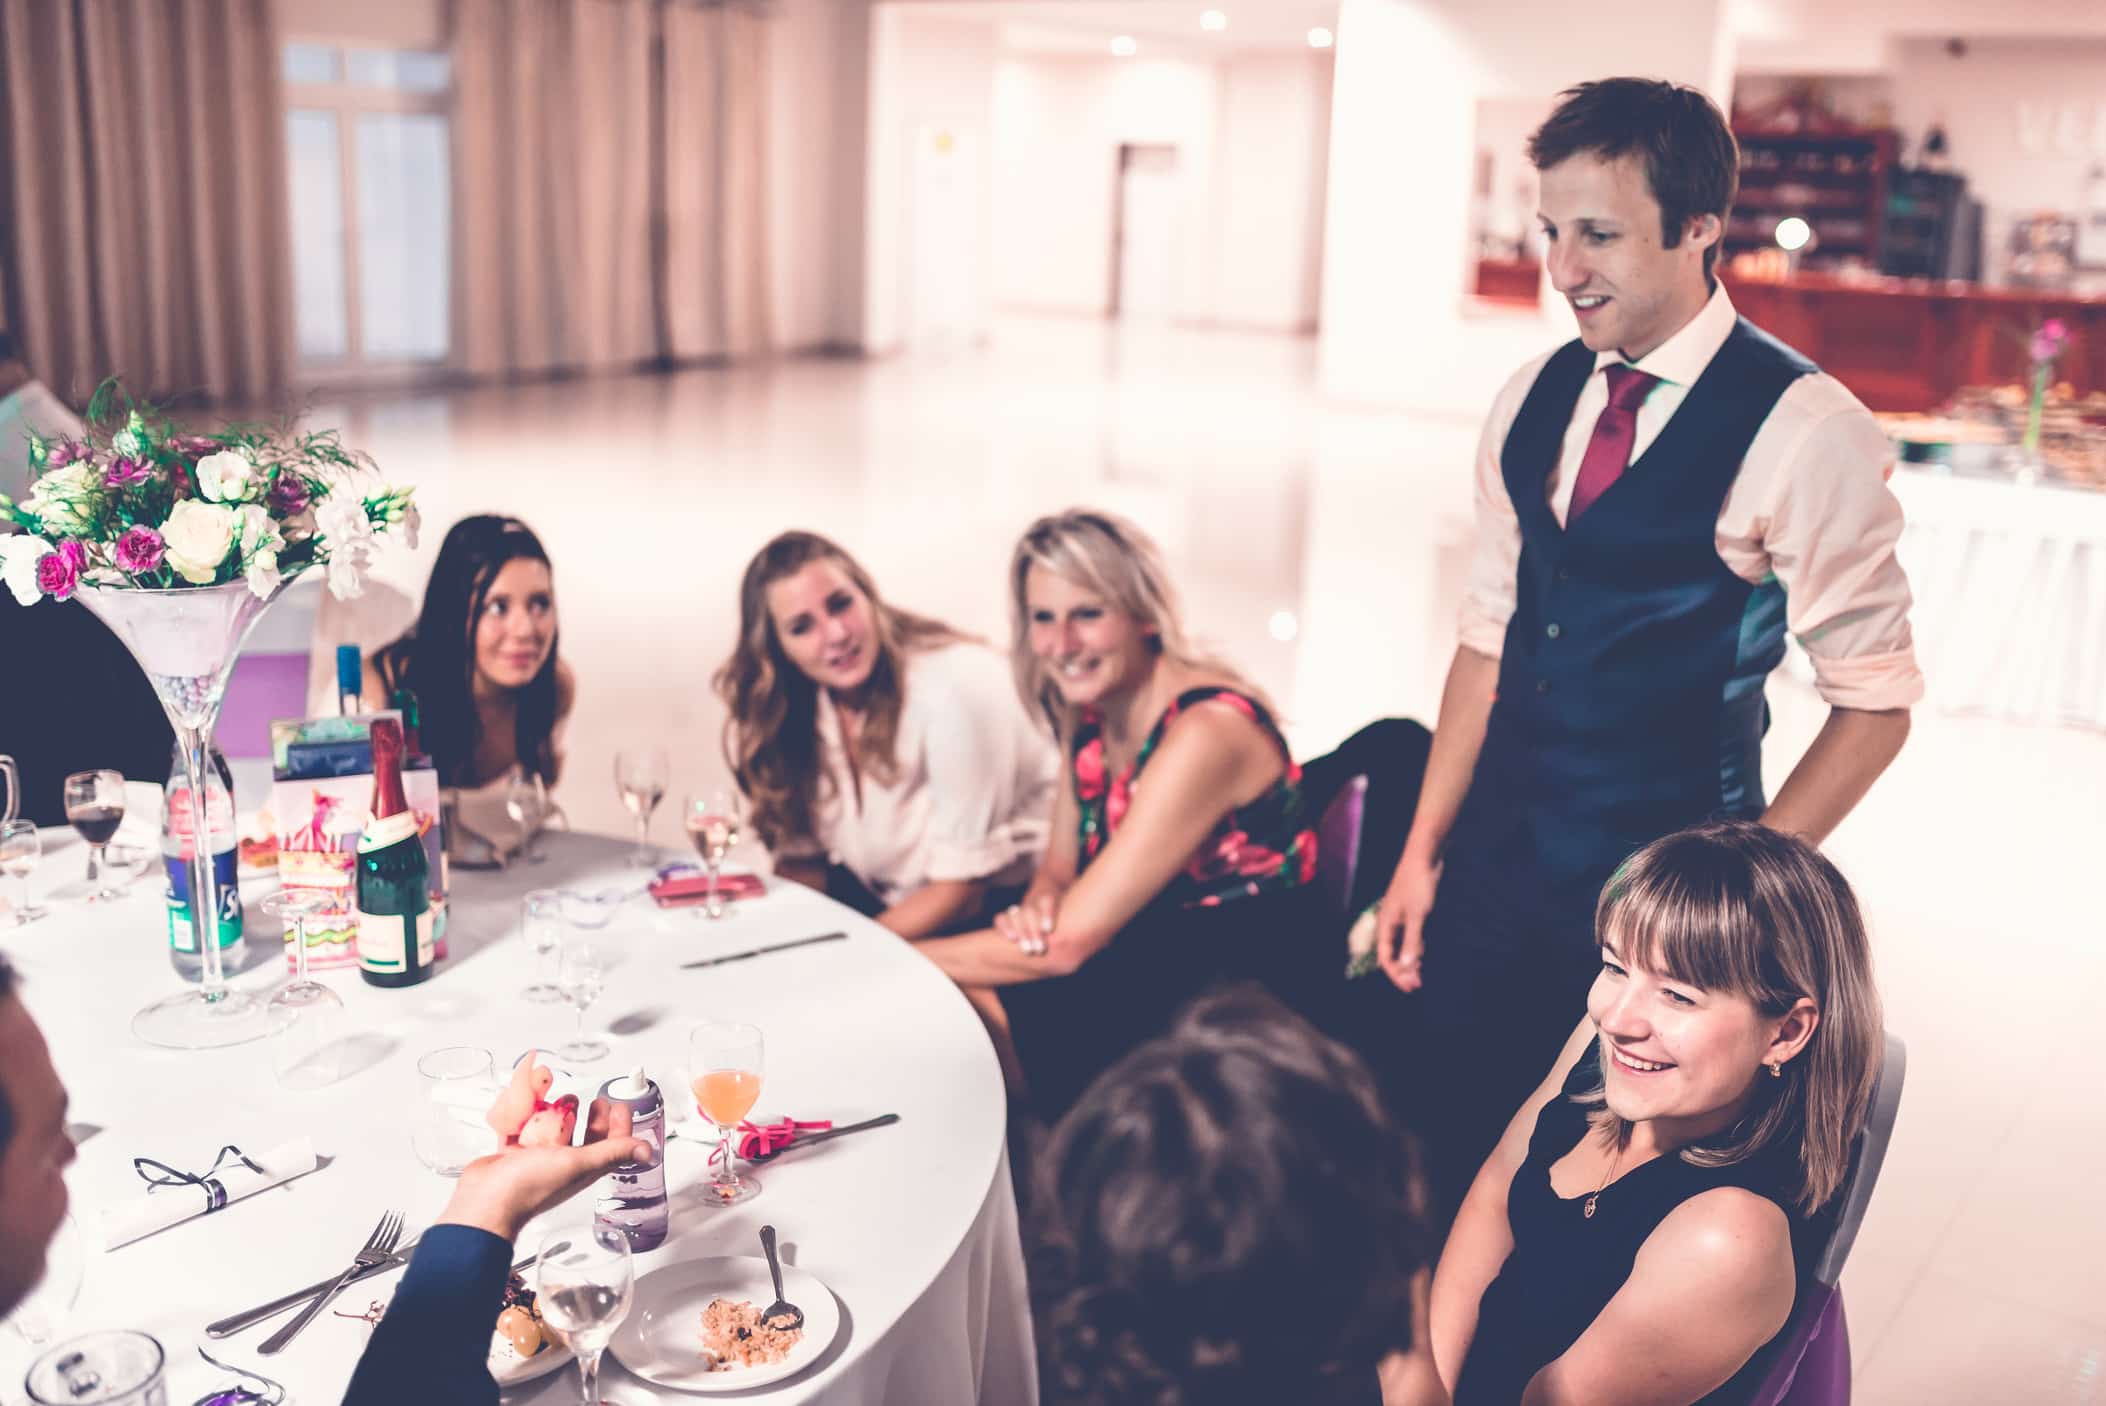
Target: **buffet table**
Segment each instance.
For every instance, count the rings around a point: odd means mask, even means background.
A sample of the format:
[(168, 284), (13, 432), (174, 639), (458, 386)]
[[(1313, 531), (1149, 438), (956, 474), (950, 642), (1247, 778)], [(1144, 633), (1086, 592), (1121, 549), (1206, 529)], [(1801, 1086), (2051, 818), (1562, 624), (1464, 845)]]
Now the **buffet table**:
[[(613, 953), (605, 991), (587, 1017), (615, 1046), (611, 1057), (571, 1073), (597, 1083), (642, 1062), (677, 1108), (684, 1101), (686, 1032), (704, 1014), (752, 1021), (766, 1032), (768, 1063), (755, 1123), (790, 1116), (850, 1122), (893, 1111), (901, 1122), (782, 1158), (763, 1169), (764, 1194), (731, 1210), (697, 1205), (710, 1146), (688, 1134), (667, 1146), (673, 1237), (635, 1260), (638, 1278), (662, 1265), (709, 1255), (758, 1256), (757, 1227), (775, 1224), (790, 1260), (830, 1287), (842, 1310), (839, 1336), (808, 1372), (740, 1395), (773, 1403), (1033, 1403), (1037, 1395), (1032, 1335), (1006, 1147), (1003, 1081), (981, 1024), (953, 985), (890, 933), (816, 893), (784, 882), (720, 922), (652, 906), (614, 840), (550, 834), (548, 863), (506, 875), (455, 874), (449, 959), (428, 984), (398, 992), (370, 988), (348, 969), (320, 974), (344, 999), (367, 1052), (361, 1072), (319, 1092), (286, 1092), (273, 1079), (268, 1042), (193, 1055), (148, 1049), (128, 1033), (132, 1010), (177, 985), (166, 954), (158, 863), (113, 904), (49, 901), (52, 916), (0, 935), (69, 1090), (80, 1155), (67, 1177), (86, 1244), (83, 1289), (57, 1338), (115, 1326), (150, 1332), (169, 1352), (169, 1400), (181, 1406), (230, 1378), (196, 1358), (197, 1346), (288, 1383), (299, 1403), (336, 1403), (371, 1330), (362, 1321), (324, 1314), (280, 1356), (259, 1359), (253, 1349), (282, 1319), (219, 1342), (201, 1337), (203, 1324), (340, 1271), (383, 1210), (400, 1210), (414, 1232), (441, 1209), (452, 1187), (414, 1156), (406, 1126), (418, 1056), (443, 1045), (484, 1046), (503, 1071), (527, 1047), (552, 1048), (571, 1033), (571, 1009), (522, 1000), (534, 961), (518, 935), (519, 895), (532, 887), (633, 891), (596, 935)], [(329, 1160), (316, 1172), (107, 1253), (93, 1237), (97, 1208), (141, 1193), (134, 1156), (201, 1171), (226, 1142), (256, 1151), (306, 1136)], [(68, 832), (50, 832), (32, 891), (45, 895), (80, 872), (82, 847)], [(627, 1405), (701, 1399), (634, 1379), (609, 1355), (600, 1381), (606, 1398)], [(848, 939), (693, 972), (677, 963), (835, 930)], [(507, 1392), (507, 1401), (571, 1404), (579, 1398), (574, 1367)], [(11, 1332), (0, 1343), (0, 1395), (14, 1400), (30, 1350)], [(335, 1306), (353, 1314), (393, 1292), (399, 1273), (352, 1285)], [(275, 962), (235, 978), (242, 989), (266, 989), (282, 976)], [(270, 924), (255, 908), (267, 883), (243, 885), (252, 930)], [(551, 1216), (568, 1222), (590, 1215), (591, 1191)], [(548, 1225), (522, 1236), (523, 1256)]]

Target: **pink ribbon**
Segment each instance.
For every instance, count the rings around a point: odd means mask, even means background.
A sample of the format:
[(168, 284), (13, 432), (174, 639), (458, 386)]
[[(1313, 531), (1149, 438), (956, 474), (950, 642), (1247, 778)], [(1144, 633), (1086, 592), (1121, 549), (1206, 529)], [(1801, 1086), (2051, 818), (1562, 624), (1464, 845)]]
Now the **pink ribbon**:
[[(749, 1121), (742, 1121), (738, 1126), (736, 1149), (739, 1157), (750, 1162), (772, 1155), (795, 1140), (800, 1134), (830, 1130), (833, 1126), (832, 1120), (799, 1121), (786, 1116), (777, 1123), (759, 1126)], [(710, 1163), (715, 1164), (721, 1160), (722, 1143), (710, 1155)]]

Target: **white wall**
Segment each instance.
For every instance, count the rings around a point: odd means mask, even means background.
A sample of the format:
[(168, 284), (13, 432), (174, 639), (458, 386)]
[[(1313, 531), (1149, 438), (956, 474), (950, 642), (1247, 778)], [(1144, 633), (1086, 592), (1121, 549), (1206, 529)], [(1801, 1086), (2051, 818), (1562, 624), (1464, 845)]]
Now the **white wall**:
[(770, 61), (766, 181), (773, 323), (778, 346), (787, 350), (854, 347), (862, 341), (864, 176), (867, 141), (869, 9), (864, 0), (775, 0), (769, 29)]
[(1562, 307), (1534, 312), (1480, 312), (1469, 299), (1473, 124), (1480, 101), (1548, 96), (1580, 80), (1636, 73), (1696, 84), (1728, 107), (1732, 51), (1720, 20), (1725, 0), (1682, 0), (1670, 25), (1651, 0), (1597, 0), (1580, 26), (1563, 0), (1510, 0), (1488, 7), (1471, 0), (1343, 0), (1338, 31), (1322, 304), (1321, 373), (1326, 392), (1342, 400), (1480, 417), (1506, 375), (1531, 355), (1573, 335), (1572, 319)]
[[(870, 13), (866, 212), (861, 342), (866, 351), (882, 353), (904, 345), (916, 316), (915, 269), (929, 267), (926, 258), (916, 259), (914, 200), (920, 146), (946, 141), (965, 158), (956, 180), (977, 182), (980, 193), (990, 188), (988, 135), (992, 126), (996, 40), (992, 23), (954, 8), (880, 4)], [(986, 195), (977, 193), (960, 201), (975, 211), (975, 228), (956, 232), (960, 254), (951, 273), (963, 286), (943, 292), (945, 304), (962, 304), (969, 333), (984, 333), (989, 322), (992, 252), (995, 239)]]
[(995, 69), (994, 297), (1001, 306), (1097, 316), (1111, 303), (1119, 148), (1125, 144), (1168, 145), (1178, 148), (1180, 197), (1172, 319), (1183, 324), (1298, 332), (1314, 327), (1319, 309), (1323, 208), (1329, 127), (1330, 63), (1327, 55), (1247, 53), (1223, 60), (1008, 54)]

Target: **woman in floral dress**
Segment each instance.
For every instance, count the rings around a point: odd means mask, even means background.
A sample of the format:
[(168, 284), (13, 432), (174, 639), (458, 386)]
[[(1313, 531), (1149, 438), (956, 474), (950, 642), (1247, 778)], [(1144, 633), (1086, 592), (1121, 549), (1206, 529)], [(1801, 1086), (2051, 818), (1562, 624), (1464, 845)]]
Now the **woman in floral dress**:
[[(1139, 529), (1109, 514), (1076, 510), (1036, 521), (1019, 542), (1009, 575), (1015, 619), (1013, 667), (1025, 706), (1050, 724), (1069, 763), (1055, 804), (1048, 848), (1025, 895), (987, 930), (918, 944), (994, 1018), (996, 1039), (1012, 1042), (1035, 1111), (1055, 1118), (1102, 1069), (1166, 1026), (1183, 1002), (1219, 980), (1321, 967), (1332, 956), (1330, 932), (1311, 911), (1317, 840), (1302, 802), (1299, 771), (1262, 695), (1225, 663), (1202, 654), (1187, 640), (1159, 553)], [(1308, 963), (1280, 959), (1291, 948), (1307, 950)]]

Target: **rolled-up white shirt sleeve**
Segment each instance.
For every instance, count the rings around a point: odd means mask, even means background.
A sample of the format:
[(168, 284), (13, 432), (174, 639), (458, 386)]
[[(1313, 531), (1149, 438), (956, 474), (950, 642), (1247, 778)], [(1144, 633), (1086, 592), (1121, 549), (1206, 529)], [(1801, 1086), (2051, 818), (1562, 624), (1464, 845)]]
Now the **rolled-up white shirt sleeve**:
[(1787, 626), (1813, 662), (1817, 691), (1833, 706), (1865, 710), (1904, 709), (1922, 698), (1925, 686), (1914, 654), (1910, 618), (1912, 593), (1895, 551), (1904, 527), (1902, 508), (1887, 483), (1896, 459), (1892, 443), (1871, 415), (1853, 402), (1808, 424), (1777, 476), (1762, 544), (1776, 578), (1785, 587)]
[(1031, 838), (1015, 820), (1019, 802), (1019, 740), (1034, 741), (1036, 736), (1024, 731), (1019, 703), (1006, 689), (991, 692), (978, 676), (961, 671), (914, 701), (926, 713), (925, 756), (930, 807), (925, 851), (928, 880), (980, 880), (996, 875), (1023, 853)]
[(1476, 535), (1458, 626), (1459, 644), (1494, 660), (1502, 656), (1505, 633), (1516, 606), (1517, 576), (1522, 543), (1518, 518), (1503, 477), (1502, 452), (1518, 410), (1545, 359), (1540, 357), (1514, 376), (1497, 397), (1483, 427), (1475, 457), (1473, 505)]

